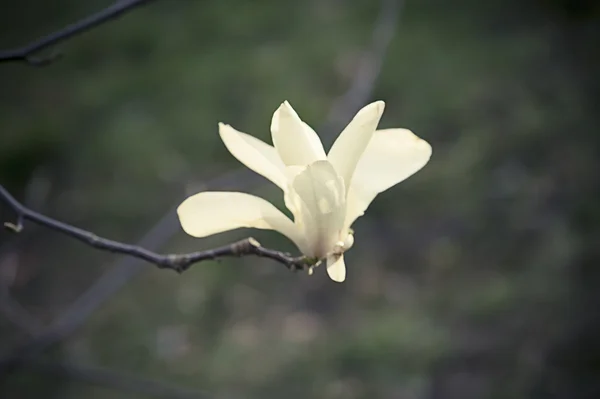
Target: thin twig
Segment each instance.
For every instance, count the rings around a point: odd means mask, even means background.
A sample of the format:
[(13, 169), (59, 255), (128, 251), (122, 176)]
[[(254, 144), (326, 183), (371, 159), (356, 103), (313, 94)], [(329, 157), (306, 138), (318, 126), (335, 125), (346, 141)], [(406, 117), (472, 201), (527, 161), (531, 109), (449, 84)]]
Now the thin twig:
[[(143, 262), (134, 257), (122, 257), (88, 288), (39, 335), (18, 345), (0, 358), (0, 375), (12, 370), (27, 360), (34, 357), (71, 334), (84, 324), (88, 317), (92, 314), (132, 279), (148, 267)], [(137, 245), (148, 248), (159, 248), (180, 229), (176, 220), (175, 207), (172, 207), (140, 240)]]
[[(90, 232), (53, 219), (29, 209), (15, 199), (4, 187), (0, 184), (0, 200), (16, 213), (18, 222), (5, 224), (10, 229), (18, 232), (24, 228), (23, 222), (27, 220), (74, 238), (96, 248), (112, 252), (124, 254), (155, 264), (160, 268), (170, 269), (180, 272), (187, 270), (190, 266), (198, 262), (226, 257), (237, 257), (251, 255), (272, 259), (281, 263), (291, 270), (300, 270), (310, 266), (311, 261), (305, 257), (294, 257), (282, 252), (262, 247), (255, 239), (249, 238), (218, 248), (186, 254), (161, 255), (148, 250), (142, 246), (126, 244), (100, 237)], [(40, 334), (24, 344), (16, 347), (0, 360), (0, 375), (5, 375), (21, 365), (26, 363), (47, 347), (60, 340), (81, 325), (89, 315), (101, 304), (103, 299), (109, 298), (115, 291), (138, 272), (139, 266), (135, 264), (136, 268), (126, 269), (128, 273), (119, 273), (124, 269), (114, 268), (78, 299), (74, 305)], [(116, 272), (119, 278), (115, 279), (111, 272)], [(147, 240), (154, 239), (151, 234)], [(129, 262), (123, 265), (130, 266)]]
[[(75, 301), (39, 336), (19, 346), (0, 359), (0, 375), (20, 364), (26, 364), (28, 360), (70, 335), (83, 325), (90, 315), (99, 308), (125, 285), (145, 269), (143, 263), (131, 256), (120, 259)], [(365, 103), (372, 93), (380, 68), (369, 68), (373, 74), (367, 76), (368, 85), (359, 84), (361, 68), (359, 70), (349, 89), (334, 104), (327, 122), (319, 131), (332, 132), (338, 129), (343, 120), (348, 119), (356, 112), (355, 105)], [(382, 65), (390, 41), (397, 26), (400, 7), (405, 3), (401, 0), (382, 0), (380, 15), (373, 31), (373, 48), (365, 53), (365, 64)], [(175, 208), (171, 207), (140, 240), (138, 245), (145, 248), (159, 248), (180, 230), (176, 221)], [(246, 188), (262, 181), (257, 175), (249, 173), (247, 169), (232, 171), (224, 176), (213, 179), (205, 185), (205, 189), (221, 190)], [(375, 57), (373, 61), (366, 61), (367, 57)], [(378, 39), (385, 41), (379, 44)]]
[(356, 72), (349, 87), (344, 94), (337, 99), (331, 108), (327, 118), (330, 125), (338, 125), (349, 119), (349, 114), (352, 115), (364, 104), (366, 99), (370, 98), (381, 70), (387, 51), (397, 29), (398, 22), (405, 0), (382, 0), (382, 3), (375, 27), (372, 34), (372, 45), (365, 51), (358, 64)]
[(4, 51), (0, 51), (0, 62), (26, 62), (31, 65), (38, 66), (47, 65), (57, 58), (57, 54), (49, 57), (39, 58), (34, 58), (33, 55), (38, 52), (109, 21), (115, 19), (140, 6), (147, 4), (153, 0), (119, 0), (102, 10), (96, 13), (86, 17), (57, 31), (44, 36), (20, 48)]
[(27, 220), (55, 231), (71, 237), (97, 249), (132, 256), (156, 265), (160, 268), (182, 272), (188, 269), (191, 265), (207, 260), (212, 260), (224, 257), (236, 257), (252, 255), (271, 259), (280, 262), (291, 270), (302, 270), (307, 264), (307, 259), (303, 257), (292, 257), (285, 253), (262, 247), (255, 239), (249, 238), (217, 248), (185, 254), (175, 254), (161, 255), (140, 246), (128, 244), (100, 237), (92, 232), (67, 224), (34, 211), (26, 207), (14, 198), (4, 187), (0, 184), (0, 200), (16, 213), (17, 223), (5, 223), (6, 227), (18, 233), (23, 229), (23, 222)]

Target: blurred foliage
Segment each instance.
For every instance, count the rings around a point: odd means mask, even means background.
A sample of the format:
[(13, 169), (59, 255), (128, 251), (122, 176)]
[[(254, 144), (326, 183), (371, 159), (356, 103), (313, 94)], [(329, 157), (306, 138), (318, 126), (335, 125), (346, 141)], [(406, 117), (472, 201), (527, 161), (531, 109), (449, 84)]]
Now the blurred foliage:
[[(52, 351), (50, 358), (96, 364), (207, 391), (213, 398), (547, 398), (598, 398), (598, 326), (592, 315), (597, 306), (599, 217), (598, 102), (598, 7), (596, 2), (551, 0), (475, 2), (407, 1), (372, 98), (388, 103), (381, 127), (408, 127), (432, 143), (435, 155), (423, 171), (378, 198), (367, 215), (356, 222), (356, 245), (347, 256), (348, 280), (342, 285), (332, 283), (321, 269), (311, 277), (291, 273), (271, 262), (247, 258), (200, 264), (181, 276), (149, 267), (89, 320), (83, 329)], [(132, 242), (184, 196), (189, 188), (240, 166), (218, 139), (216, 125), (220, 120), (268, 141), (271, 113), (287, 98), (306, 121), (315, 127), (325, 120), (330, 104), (348, 87), (379, 11), (379, 2), (367, 0), (225, 1), (158, 1), (57, 47), (66, 57), (42, 69), (16, 64), (0, 65), (0, 181), (38, 210), (112, 238)], [(50, 321), (111, 266), (112, 257), (29, 225), (20, 238), (0, 234), (0, 270), (14, 297), (41, 319)], [(15, 47), (108, 4), (109, 0), (45, 2), (29, 0), (2, 5), (0, 48)], [(3, 397), (135, 398), (130, 394), (36, 374), (25, 368), (2, 382)], [(243, 231), (195, 241), (181, 233), (161, 251), (190, 251), (225, 243), (249, 233)], [(25, 338), (23, 333), (0, 319), (3, 351)], [(262, 242), (287, 250), (290, 244), (268, 232), (251, 232)], [(252, 192), (280, 202), (279, 193), (270, 187), (258, 187)], [(576, 346), (584, 331), (586, 346)], [(12, 215), (0, 210), (4, 221)]]

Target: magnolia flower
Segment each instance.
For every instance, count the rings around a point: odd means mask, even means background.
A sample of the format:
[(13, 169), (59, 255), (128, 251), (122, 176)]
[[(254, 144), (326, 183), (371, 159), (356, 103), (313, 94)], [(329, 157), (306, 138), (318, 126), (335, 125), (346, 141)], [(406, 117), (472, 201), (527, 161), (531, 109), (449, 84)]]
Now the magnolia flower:
[(341, 133), (327, 155), (316, 132), (301, 119), (286, 100), (274, 113), (271, 124), (273, 146), (224, 124), (219, 123), (219, 133), (227, 149), (244, 165), (273, 182), (283, 190), (285, 204), (293, 216), (293, 221), (273, 205), (262, 198), (239, 192), (202, 192), (186, 199), (177, 210), (183, 230), (193, 237), (203, 237), (243, 227), (275, 230), (287, 236), (305, 256), (319, 260), (326, 260), (328, 274), (334, 281), (341, 282), (345, 280), (344, 252), (352, 247), (354, 238), (351, 226), (358, 217), (362, 216), (376, 195), (404, 180), (422, 168), (428, 161), (432, 152), (431, 146), (407, 129), (376, 130), (385, 106), (383, 101), (374, 102), (361, 109)]

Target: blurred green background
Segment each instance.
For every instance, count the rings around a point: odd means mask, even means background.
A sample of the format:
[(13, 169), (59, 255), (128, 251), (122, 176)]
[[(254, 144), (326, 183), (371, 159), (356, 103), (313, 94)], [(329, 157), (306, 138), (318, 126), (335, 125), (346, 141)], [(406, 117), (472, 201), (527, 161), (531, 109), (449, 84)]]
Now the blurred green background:
[[(331, 282), (322, 267), (311, 277), (267, 260), (247, 258), (200, 263), (182, 275), (103, 253), (28, 223), (21, 234), (0, 233), (0, 281), (1, 285), (0, 350), (5, 354), (40, 332), (100, 279), (115, 291), (82, 325), (28, 363), (0, 376), (0, 396), (7, 398), (146, 398), (151, 396), (113, 387), (116, 381), (138, 378), (204, 392), (207, 398), (399, 398), (414, 399), (537, 398), (600, 398), (600, 327), (598, 286), (600, 253), (599, 61), (599, 8), (596, 1), (540, 0), (409, 0), (399, 7), (395, 32), (371, 94), (323, 132), (326, 148), (358, 107), (378, 98), (388, 103), (380, 127), (407, 127), (430, 142), (435, 150), (431, 161), (420, 173), (378, 197), (367, 214), (356, 222), (356, 245), (347, 255), (348, 276), (344, 285)], [(216, 183), (212, 180), (241, 167), (219, 140), (216, 124), (221, 121), (266, 140), (272, 112), (288, 99), (304, 120), (316, 128), (327, 121), (331, 106), (348, 89), (371, 42), (382, 4), (374, 0), (235, 0), (191, 1), (159, 0), (55, 48), (66, 56), (42, 69), (22, 64), (0, 64), (0, 183), (32, 208), (110, 238), (134, 243), (186, 196), (205, 187), (249, 191), (282, 205), (279, 190), (250, 174), (236, 174)], [(110, 4), (99, 0), (2, 2), (0, 48), (14, 48)], [(160, 252), (187, 252), (218, 246), (252, 234), (271, 248), (294, 250), (286, 240), (271, 232), (240, 231), (198, 240), (185, 236), (171, 213), (155, 231)], [(91, 384), (96, 368), (113, 373), (102, 383)], [(88, 373), (65, 372), (66, 365), (96, 367)], [(0, 207), (2, 221), (13, 221), (12, 212)]]

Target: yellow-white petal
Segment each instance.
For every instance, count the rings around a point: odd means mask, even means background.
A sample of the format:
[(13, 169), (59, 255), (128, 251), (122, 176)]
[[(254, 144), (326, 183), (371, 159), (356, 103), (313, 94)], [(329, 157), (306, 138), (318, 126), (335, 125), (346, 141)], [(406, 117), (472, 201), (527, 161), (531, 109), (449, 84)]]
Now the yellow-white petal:
[(219, 133), (225, 145), (233, 156), (250, 169), (271, 181), (284, 190), (287, 184), (287, 180), (285, 174), (285, 166), (281, 160), (275, 148), (256, 138), (245, 133), (238, 131), (229, 125), (221, 123), (219, 123)]
[(239, 228), (253, 228), (275, 230), (285, 235), (299, 246), (302, 245), (302, 237), (293, 222), (272, 204), (263, 199), (249, 194), (237, 192), (202, 192), (188, 198), (178, 207), (177, 211), (183, 230), (190, 235), (199, 238)]
[(288, 166), (295, 165), (305, 166), (318, 160), (324, 160), (326, 157), (322, 144), (317, 134), (305, 123), (300, 118), (290, 104), (286, 101), (276, 110), (272, 118), (271, 129), (273, 143), (282, 161)]
[(432, 152), (431, 146), (407, 129), (384, 129), (375, 132), (358, 164), (350, 185), (347, 200), (346, 227), (350, 226), (358, 217), (362, 216), (369, 205), (378, 194), (406, 179), (421, 169), (430, 159)]
[(333, 254), (327, 257), (327, 272), (330, 278), (334, 281), (339, 282), (344, 282), (346, 275), (346, 270), (343, 253), (339, 255)]
[(335, 141), (327, 156), (329, 160), (340, 176), (342, 176), (347, 188), (357, 165), (359, 160), (377, 128), (380, 119), (386, 104), (382, 101), (377, 101), (366, 106), (360, 110)]
[(309, 165), (295, 177), (286, 203), (291, 204), (291, 208), (298, 216), (296, 222), (303, 231), (308, 247), (307, 255), (322, 258), (326, 256), (340, 239), (340, 235), (344, 224), (346, 208), (345, 191), (344, 185), (342, 180), (328, 161), (318, 161)]
[(294, 192), (293, 183), (295, 179), (298, 175), (306, 170), (307, 166), (287, 166), (285, 172), (288, 183), (288, 185), (284, 191), (284, 201), (286, 206), (291, 212), (294, 217), (294, 222), (301, 227), (304, 228), (302, 225), (304, 222), (302, 216), (303, 207), (302, 206), (301, 201), (297, 194)]

